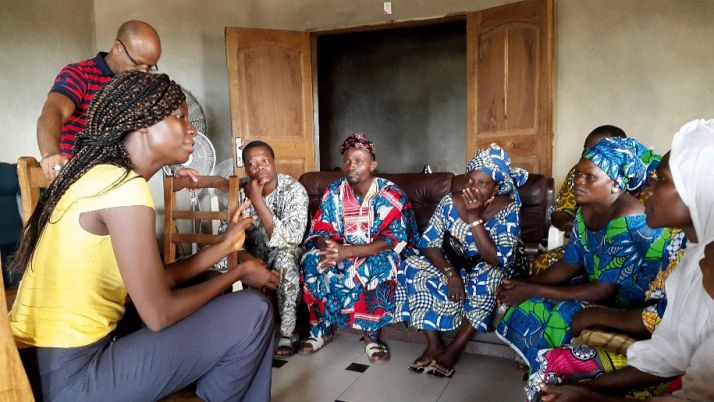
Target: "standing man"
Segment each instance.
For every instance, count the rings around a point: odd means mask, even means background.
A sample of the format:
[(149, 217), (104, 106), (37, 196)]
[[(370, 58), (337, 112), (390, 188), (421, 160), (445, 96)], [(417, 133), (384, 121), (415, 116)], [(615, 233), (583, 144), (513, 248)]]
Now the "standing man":
[(133, 20), (123, 23), (117, 33), (116, 38), (109, 52), (99, 52), (94, 58), (67, 65), (60, 71), (48, 95), (37, 123), (37, 139), (42, 158), (41, 165), (45, 176), (52, 181), (73, 153), (75, 135), (82, 131), (86, 124), (86, 113), (95, 94), (117, 73), (132, 71), (148, 72), (157, 70), (157, 62), (161, 54), (160, 39), (155, 29), (145, 22)]
[[(262, 141), (252, 141), (243, 148), (242, 155), (246, 177), (240, 180), (239, 203), (249, 199), (252, 204), (246, 211), (257, 218), (246, 231), (245, 250), (238, 253), (240, 261), (258, 257), (280, 276), (277, 288), (278, 308), (280, 319), (280, 339), (275, 354), (279, 356), (289, 356), (294, 354), (298, 339), (295, 329), (298, 299), (300, 290), (299, 277), (299, 262), (302, 255), (301, 243), (307, 227), (308, 203), (307, 192), (300, 183), (288, 175), (277, 173), (274, 151), (270, 145)], [(219, 263), (219, 270), (226, 270), (226, 258)], [(228, 228), (223, 222), (218, 232), (223, 232)]]

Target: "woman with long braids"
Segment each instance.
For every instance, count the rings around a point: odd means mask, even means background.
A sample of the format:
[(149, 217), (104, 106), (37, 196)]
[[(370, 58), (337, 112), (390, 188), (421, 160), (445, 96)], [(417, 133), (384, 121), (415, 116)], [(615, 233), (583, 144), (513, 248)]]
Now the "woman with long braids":
[[(155, 400), (197, 381), (197, 395), (205, 400), (270, 400), (273, 313), (269, 301), (259, 292), (249, 290), (218, 296), (239, 279), (253, 286), (274, 288), (278, 279), (260, 262), (249, 261), (198, 285), (177, 289), (176, 285), (200, 274), (229, 253), (241, 247), (250, 218), (241, 218), (238, 210), (221, 242), (187, 259), (163, 267), (155, 238), (155, 209), (147, 181), (164, 165), (184, 162), (192, 152), (195, 130), (187, 119), (187, 109), (181, 88), (165, 75), (135, 72), (119, 74), (97, 94), (89, 110), (86, 130), (76, 138), (75, 154), (44, 194), (28, 222), (13, 267), (26, 270), (10, 316), (11, 329), (16, 340), (36, 347), (31, 349), (38, 376), (33, 386), (37, 396), (45, 400)], [(117, 339), (114, 331), (123, 314), (128, 294), (147, 327)]]

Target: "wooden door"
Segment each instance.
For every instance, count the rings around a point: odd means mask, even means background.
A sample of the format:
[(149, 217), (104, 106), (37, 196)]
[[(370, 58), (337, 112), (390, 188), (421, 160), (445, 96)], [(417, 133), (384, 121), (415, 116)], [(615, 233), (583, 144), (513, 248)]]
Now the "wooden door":
[(527, 0), (467, 15), (467, 159), (480, 147), (484, 147), (493, 142), (497, 143), (511, 155), (513, 165), (525, 168), (530, 172), (551, 176), (552, 144), (553, 25), (553, 0)]
[[(289, 31), (227, 27), (225, 31), (231, 114), (234, 162), (240, 158), (240, 150), (236, 150), (236, 140), (243, 144), (257, 139), (267, 142), (275, 150), (277, 170), (297, 178), (304, 172), (315, 170), (315, 138), (313, 122), (313, 103), (311, 43), (309, 33)], [(243, 167), (234, 167), (235, 175), (244, 176)]]

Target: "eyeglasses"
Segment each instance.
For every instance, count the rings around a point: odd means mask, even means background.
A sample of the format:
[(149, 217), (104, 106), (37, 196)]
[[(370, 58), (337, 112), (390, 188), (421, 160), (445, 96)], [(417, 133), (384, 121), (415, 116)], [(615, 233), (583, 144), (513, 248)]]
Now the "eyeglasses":
[[(135, 67), (140, 66), (146, 66), (146, 64), (137, 62), (130, 54), (125, 45), (121, 40), (117, 38), (116, 40), (120, 43), (123, 48), (126, 55), (130, 61)], [(149, 71), (156, 71), (158, 70), (158, 66), (159, 65), (155, 64), (153, 65), (149, 65), (148, 68)]]

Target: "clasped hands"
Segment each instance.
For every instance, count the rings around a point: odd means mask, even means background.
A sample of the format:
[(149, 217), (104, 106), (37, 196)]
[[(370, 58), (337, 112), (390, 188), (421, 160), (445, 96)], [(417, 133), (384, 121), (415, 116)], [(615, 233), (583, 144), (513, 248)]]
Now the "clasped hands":
[(318, 246), (319, 250), (318, 255), (320, 257), (320, 261), (317, 267), (319, 271), (323, 272), (336, 265), (340, 261), (349, 257), (347, 250), (347, 246), (326, 238), (324, 241), (318, 241)]
[[(229, 221), (227, 229), (220, 244), (226, 255), (241, 249), (245, 241), (246, 235), (246, 230), (256, 218), (252, 216), (244, 216), (243, 213), (251, 205), (250, 200), (246, 200), (238, 208)], [(230, 268), (235, 269), (240, 269), (244, 272), (240, 279), (245, 285), (258, 289), (267, 288), (272, 290), (276, 288), (279, 280), (279, 273), (268, 269), (264, 261), (258, 258), (250, 259)]]

